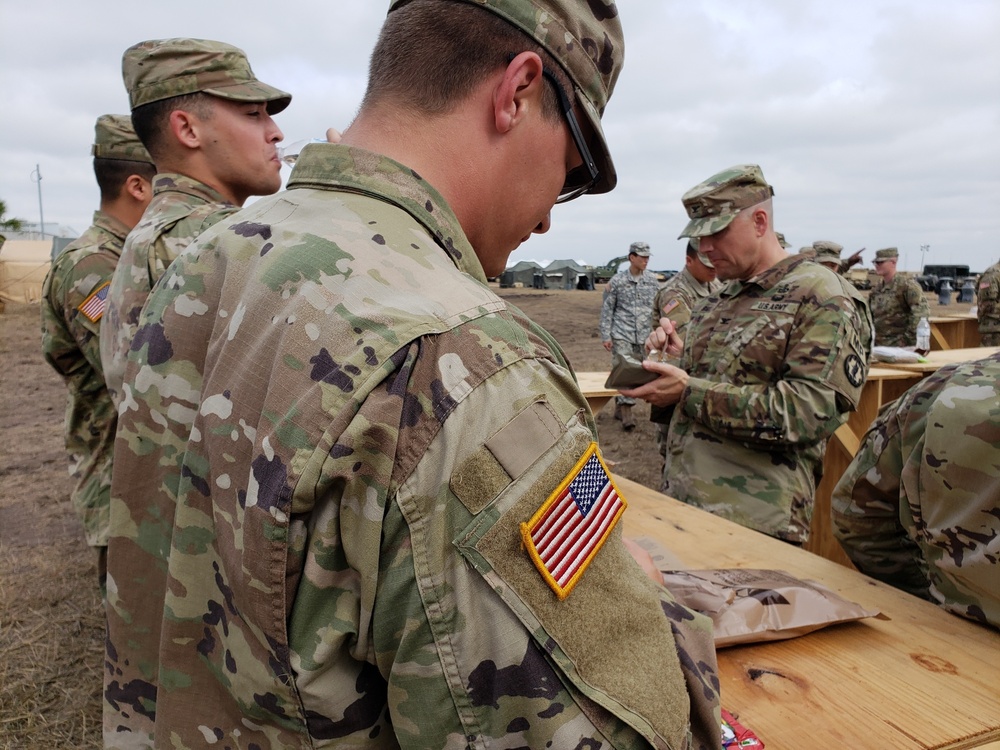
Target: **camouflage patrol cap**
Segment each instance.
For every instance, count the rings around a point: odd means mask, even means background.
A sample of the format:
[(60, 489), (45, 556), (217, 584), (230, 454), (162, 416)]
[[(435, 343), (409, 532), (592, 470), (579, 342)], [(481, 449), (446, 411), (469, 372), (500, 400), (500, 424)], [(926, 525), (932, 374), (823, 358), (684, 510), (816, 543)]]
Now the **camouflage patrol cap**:
[(773, 188), (766, 182), (758, 165), (737, 165), (714, 175), (685, 193), (681, 199), (690, 220), (678, 238), (697, 237), (712, 235), (725, 229), (742, 210), (767, 200), (774, 194)]
[(779, 232), (775, 233), (777, 239), (782, 248), (787, 249), (791, 246), (786, 240), (785, 236)]
[(629, 251), (629, 255), (634, 254), (643, 257), (650, 257), (650, 249), (648, 243), (642, 242), (633, 242), (630, 246)]
[[(603, 193), (611, 191), (617, 183), (617, 175), (601, 124), (601, 119), (624, 62), (624, 39), (618, 10), (613, 0), (474, 0), (459, 0), (480, 7), (497, 15), (521, 30), (546, 50), (563, 68), (572, 82), (575, 99), (590, 125), (594, 139), (588, 143), (600, 174), (590, 193)], [(412, 0), (392, 0), (389, 13), (405, 5)]]
[(874, 262), (884, 261), (886, 260), (898, 258), (898, 249), (895, 247), (890, 247), (888, 248), (880, 249), (876, 251)]
[(126, 50), (122, 59), (122, 73), (132, 109), (154, 102), (170, 98), (199, 92), (237, 102), (266, 103), (269, 114), (275, 114), (286, 108), (291, 100), (291, 95), (261, 82), (255, 76), (243, 51), (231, 45), (216, 41), (185, 38), (143, 41)]
[(137, 136), (133, 128), (130, 117), (126, 115), (102, 115), (97, 119), (95, 127), (95, 139), (91, 152), (94, 157), (147, 163), (152, 164), (153, 160)]
[(839, 265), (841, 258), (842, 246), (836, 243), (829, 241), (815, 241), (812, 246), (815, 251), (815, 260), (819, 263), (830, 263), (835, 265)]

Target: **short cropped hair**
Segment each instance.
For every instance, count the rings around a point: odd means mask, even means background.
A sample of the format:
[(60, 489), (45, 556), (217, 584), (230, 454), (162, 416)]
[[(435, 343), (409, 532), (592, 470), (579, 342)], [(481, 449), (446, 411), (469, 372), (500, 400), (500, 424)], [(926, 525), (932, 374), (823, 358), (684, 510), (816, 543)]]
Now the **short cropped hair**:
[(687, 244), (686, 249), (686, 257), (697, 257), (699, 252), (697, 245), (693, 238), (690, 238)]
[(168, 98), (140, 106), (132, 110), (131, 116), (133, 127), (138, 137), (154, 160), (163, 155), (163, 151), (170, 113), (175, 110), (182, 110), (190, 112), (205, 120), (209, 119), (213, 113), (211, 96), (201, 92)]
[(151, 183), (156, 173), (155, 165), (147, 162), (99, 157), (94, 157), (93, 162), (95, 175), (100, 191), (102, 202), (116, 200), (120, 195), (126, 181), (131, 175), (138, 175)]
[[(415, 0), (388, 14), (370, 60), (368, 86), (361, 106), (369, 106), (384, 99), (391, 99), (414, 111), (430, 115), (446, 113), (474, 88), (499, 68), (508, 64), (511, 56), (528, 50), (539, 54), (545, 67), (552, 72), (572, 102), (573, 90), (567, 74), (545, 49), (519, 29), (491, 12), (464, 2), (445, 3), (440, 0)], [(552, 86), (547, 86), (543, 100), (543, 113), (550, 121), (561, 117), (559, 101)]]

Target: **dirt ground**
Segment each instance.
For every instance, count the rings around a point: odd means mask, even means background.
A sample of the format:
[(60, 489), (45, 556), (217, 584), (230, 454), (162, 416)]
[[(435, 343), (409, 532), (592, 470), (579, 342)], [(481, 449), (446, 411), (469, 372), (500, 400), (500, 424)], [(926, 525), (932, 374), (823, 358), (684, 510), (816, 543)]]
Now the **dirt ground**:
[[(64, 385), (41, 357), (38, 305), (8, 304), (0, 319), (0, 385), (3, 407), (0, 418), (3, 440), (0, 449), (0, 505), (0, 749), (99, 748), (103, 642), (103, 618), (93, 554), (83, 541), (82, 528), (68, 500), (71, 484), (62, 442)], [(519, 289), (496, 290), (546, 327), (562, 345), (576, 370), (607, 370), (611, 361), (596, 333), (603, 290), (585, 292)], [(659, 484), (659, 457), (655, 448), (654, 427), (648, 420), (648, 406), (636, 406), (637, 429), (625, 434), (607, 404), (597, 418), (602, 451), (617, 473), (654, 488)], [(937, 309), (936, 299), (928, 295), (934, 314), (955, 314), (968, 309), (968, 304)]]

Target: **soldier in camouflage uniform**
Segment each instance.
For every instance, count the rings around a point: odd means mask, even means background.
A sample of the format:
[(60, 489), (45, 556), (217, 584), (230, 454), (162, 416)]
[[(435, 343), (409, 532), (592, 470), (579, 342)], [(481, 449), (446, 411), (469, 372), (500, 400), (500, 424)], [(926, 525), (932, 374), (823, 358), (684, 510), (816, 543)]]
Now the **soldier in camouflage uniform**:
[[(644, 242), (633, 242), (628, 250), (629, 267), (611, 278), (604, 292), (599, 331), (604, 348), (612, 354), (612, 368), (625, 356), (641, 361), (644, 357), (643, 345), (650, 332), (649, 316), (659, 285), (656, 275), (646, 269), (650, 255), (649, 245)], [(621, 420), (624, 431), (634, 430), (635, 424), (631, 409), (636, 400), (619, 395), (616, 399), (615, 418)]]
[(821, 474), (825, 440), (856, 407), (866, 376), (872, 337), (872, 320), (862, 296), (847, 281), (801, 255), (789, 256), (779, 245), (772, 229), (772, 191), (757, 165), (740, 165), (721, 172), (686, 193), (682, 199), (691, 220), (680, 236), (700, 237), (700, 248), (712, 262), (720, 279), (732, 280), (713, 305), (703, 305), (694, 312), (683, 344), (668, 324), (654, 331), (650, 344), (671, 354), (682, 351), (680, 367), (647, 361), (644, 367), (662, 373), (660, 378), (628, 393), (660, 405), (676, 404), (668, 435), (667, 492), (681, 500), (777, 538), (801, 545), (808, 539), (816, 485)]
[(138, 226), (130, 233), (112, 282), (102, 326), (101, 353), (107, 386), (116, 405), (120, 402), (125, 359), (135, 335), (139, 313), (151, 289), (173, 260), (201, 232), (237, 210), (252, 195), (268, 195), (280, 189), (280, 164), (275, 145), (283, 136), (271, 117), (288, 106), (292, 96), (256, 80), (243, 51), (225, 43), (196, 39), (149, 40), (130, 47), (123, 55), (122, 69), (136, 131), (156, 161), (159, 173), (155, 176), (153, 201)]
[(1000, 628), (1000, 385), (1000, 353), (981, 360), (945, 366), (910, 389), (896, 401), (884, 407), (863, 441), (862, 446), (836, 487), (833, 496), (834, 531), (852, 561), (863, 572), (969, 619)]
[(876, 273), (883, 279), (869, 294), (869, 303), (875, 325), (875, 344), (881, 346), (912, 347), (916, 345), (916, 329), (921, 318), (929, 317), (929, 307), (923, 290), (912, 278), (897, 273), (898, 248), (885, 248), (877, 251), (874, 261)]
[[(628, 557), (614, 513), (597, 536), (583, 539), (581, 567), (568, 579), (537, 553), (536, 525), (567, 491), (589, 498), (601, 469), (595, 424), (560, 348), (547, 333), (490, 291), (486, 283), (526, 235), (547, 230), (553, 201), (613, 189), (616, 179), (599, 120), (623, 61), (623, 39), (614, 4), (513, 0), (462, 3), (420, 0), (393, 4), (372, 59), (369, 90), (341, 145), (311, 144), (302, 151), (284, 193), (259, 201), (202, 234), (149, 296), (125, 373), (133, 388), (119, 424), (112, 525), (105, 719), (106, 746), (219, 747), (464, 748), (468, 747), (719, 748), (718, 682), (708, 619), (681, 607)], [(450, 60), (439, 77), (424, 74), (431, 60)], [(571, 133), (583, 125), (597, 154)]]
[(842, 245), (829, 241), (815, 241), (812, 246), (815, 262), (828, 268), (835, 273), (840, 273)]
[(977, 293), (978, 318), (979, 324), (978, 328), (983, 346), (1000, 346), (1000, 262), (987, 269), (980, 278)]
[[(669, 319), (682, 342), (693, 310), (725, 285), (717, 280), (715, 270), (708, 258), (698, 251), (699, 240), (693, 237), (687, 244), (684, 269), (673, 277), (658, 291), (654, 301), (651, 324), (653, 329), (657, 328), (663, 318)], [(653, 406), (650, 411), (650, 420), (657, 424), (657, 445), (662, 459), (666, 460), (666, 439), (672, 408)]]
[(87, 543), (98, 550), (98, 577), (103, 588), (106, 565), (112, 449), (114, 438), (114, 408), (105, 385), (99, 353), (99, 330), (111, 277), (119, 258), (126, 235), (139, 220), (152, 195), (151, 181), (156, 171), (149, 154), (137, 138), (127, 115), (103, 115), (96, 121), (93, 165), (101, 196), (99, 210), (94, 212), (93, 225), (59, 254), (44, 281), (41, 298), (42, 351), (46, 359), (63, 378), (69, 391), (65, 423), (65, 443), (71, 459), (70, 473), (77, 481), (70, 498), (84, 525)]

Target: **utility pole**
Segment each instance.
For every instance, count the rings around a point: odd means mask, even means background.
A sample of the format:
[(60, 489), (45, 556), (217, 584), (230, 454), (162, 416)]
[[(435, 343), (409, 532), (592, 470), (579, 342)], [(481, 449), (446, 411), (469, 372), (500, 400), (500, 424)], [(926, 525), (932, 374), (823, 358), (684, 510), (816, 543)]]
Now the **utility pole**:
[(42, 203), (42, 197), (41, 184), (42, 176), (40, 172), (40, 167), (36, 162), (36, 169), (31, 174), (32, 180), (36, 182), (38, 186), (38, 194), (40, 218), (40, 229), (41, 237), (43, 240), (45, 236), (44, 221), (44, 217)]
[(925, 263), (924, 262), (924, 257), (925, 253), (929, 252), (929, 245), (920, 245), (921, 259), (921, 264), (920, 273), (922, 274)]

